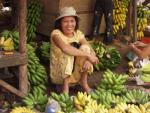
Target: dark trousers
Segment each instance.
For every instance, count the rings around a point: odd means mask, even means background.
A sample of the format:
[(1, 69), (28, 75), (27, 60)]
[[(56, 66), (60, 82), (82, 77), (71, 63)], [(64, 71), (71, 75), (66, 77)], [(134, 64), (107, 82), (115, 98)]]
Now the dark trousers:
[(107, 40), (112, 40), (113, 36), (112, 31), (112, 25), (113, 17), (112, 19), (113, 9), (113, 1), (111, 0), (96, 0), (94, 12), (93, 28), (92, 35), (94, 36), (98, 36), (99, 32), (99, 28), (101, 23), (102, 15), (104, 14), (106, 26), (106, 37), (110, 39)]

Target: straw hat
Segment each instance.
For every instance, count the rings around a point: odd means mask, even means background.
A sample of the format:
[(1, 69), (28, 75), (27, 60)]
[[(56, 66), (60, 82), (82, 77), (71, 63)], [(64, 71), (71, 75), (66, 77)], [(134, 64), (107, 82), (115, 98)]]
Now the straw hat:
[(76, 10), (72, 7), (65, 7), (61, 9), (59, 13), (59, 15), (55, 20), (55, 21), (67, 16), (75, 16), (79, 18), (80, 17), (76, 14)]

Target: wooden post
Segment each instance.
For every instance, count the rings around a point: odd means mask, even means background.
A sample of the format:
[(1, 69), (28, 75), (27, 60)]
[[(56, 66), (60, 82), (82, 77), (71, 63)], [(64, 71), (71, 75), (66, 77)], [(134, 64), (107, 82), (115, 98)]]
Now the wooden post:
[(132, 4), (131, 0), (128, 7), (127, 20), (127, 35), (131, 37), (131, 27), (132, 13)]
[(133, 21), (132, 19), (133, 23), (133, 42), (137, 41), (137, 0), (133, 0)]
[[(26, 31), (26, 23), (27, 7), (27, 0), (20, 0), (18, 1), (19, 3), (19, 8), (20, 6), (19, 15), (19, 37), (20, 35), (19, 42), (19, 51), (20, 53), (25, 55), (27, 51), (26, 48), (26, 39), (27, 41), (26, 33), (27, 29)], [(23, 65), (20, 65), (19, 68), (19, 88), (21, 92), (22, 92), (26, 95), (28, 92), (28, 84), (27, 69), (27, 64)]]

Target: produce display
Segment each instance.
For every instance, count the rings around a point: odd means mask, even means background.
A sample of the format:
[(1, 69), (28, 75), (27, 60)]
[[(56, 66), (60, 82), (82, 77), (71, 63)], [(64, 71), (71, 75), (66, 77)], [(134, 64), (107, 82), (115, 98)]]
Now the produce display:
[(31, 91), (29, 93), (23, 100), (24, 104), (29, 108), (33, 108), (32, 109), (34, 108), (40, 111), (44, 111), (45, 109), (45, 107), (48, 101), (48, 96), (44, 93), (46, 92), (42, 92), (44, 91), (40, 89), (42, 88), (38, 88), (41, 86), (39, 86), (35, 88)]
[(150, 82), (150, 64), (147, 64), (140, 69), (140, 79), (144, 82)]
[(148, 19), (150, 16), (150, 11), (147, 6), (146, 6), (141, 5), (137, 6), (137, 40), (141, 40), (144, 36), (144, 32), (146, 29), (148, 25)]
[(49, 62), (50, 56), (50, 42), (44, 42), (44, 40), (37, 50), (37, 54), (42, 61), (45, 60), (43, 61)]
[(37, 113), (32, 110), (28, 108), (24, 107), (16, 107), (9, 113)]
[(95, 70), (105, 69), (109, 68), (107, 69), (113, 69), (115, 68), (120, 64), (121, 60), (121, 56), (119, 52), (115, 47), (111, 46), (108, 47), (101, 42), (94, 42), (96, 43), (92, 43), (91, 45), (95, 52), (97, 57), (98, 57), (100, 62), (98, 64), (94, 65)]
[(130, 0), (113, 0), (114, 4), (113, 15), (113, 34), (116, 35), (120, 29), (124, 29), (126, 26), (126, 17), (128, 10), (128, 5)]
[(36, 32), (38, 24), (41, 22), (41, 16), (42, 6), (40, 2), (40, 0), (31, 0), (28, 6), (27, 19), (27, 35), (28, 39), (27, 37), (27, 42), (30, 42), (35, 40), (36, 36)]
[(5, 31), (1, 32), (1, 36), (4, 37), (5, 40), (9, 39), (7, 38), (12, 38), (12, 39), (14, 43), (14, 49), (17, 50), (18, 50), (19, 42), (19, 32), (18, 31), (14, 31), (4, 30)]
[(133, 61), (129, 61), (128, 64), (128, 73), (130, 77), (134, 77), (138, 76), (140, 80), (142, 80), (144, 82), (150, 82), (150, 63), (148, 63), (143, 66), (141, 66), (141, 64), (137, 62), (135, 64)]
[(52, 92), (50, 98), (52, 98), (56, 100), (59, 104), (61, 108), (64, 113), (74, 113), (75, 111), (73, 104), (73, 100), (72, 99), (69, 95), (70, 94), (64, 93), (63, 93), (59, 95), (54, 92)]
[(73, 96), (68, 96), (68, 94), (60, 94), (60, 95), (53, 92), (51, 94), (50, 98), (52, 98), (57, 101), (60, 105), (62, 109), (61, 108), (61, 113), (68, 113), (68, 109), (70, 110), (69, 113), (94, 113), (140, 113), (149, 113), (150, 111), (150, 95), (142, 90), (138, 89), (133, 89), (133, 90), (125, 88), (125, 82), (127, 81), (128, 77), (128, 75), (124, 74), (119, 74), (111, 72), (113, 71), (107, 70), (104, 73), (99, 85), (98, 85), (94, 91), (88, 94), (84, 92), (77, 92), (77, 94)]

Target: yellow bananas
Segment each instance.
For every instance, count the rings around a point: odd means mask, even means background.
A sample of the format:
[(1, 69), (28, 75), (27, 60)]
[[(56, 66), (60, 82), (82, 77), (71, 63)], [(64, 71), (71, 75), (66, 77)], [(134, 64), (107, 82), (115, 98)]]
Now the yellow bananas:
[(126, 15), (128, 10), (127, 5), (128, 7), (128, 0), (127, 1), (119, 0), (115, 0), (112, 2), (114, 2), (113, 17), (113, 23), (114, 21), (113, 28), (113, 34), (117, 34), (117, 32), (121, 29), (125, 28), (126, 24), (125, 22), (126, 20)]
[(10, 113), (35, 113), (35, 112), (28, 108), (24, 107), (17, 107), (13, 109)]
[(14, 49), (14, 43), (12, 39), (13, 38), (7, 38), (6, 41), (4, 37), (1, 37), (0, 40), (0, 45), (4, 50), (5, 51), (13, 51)]

